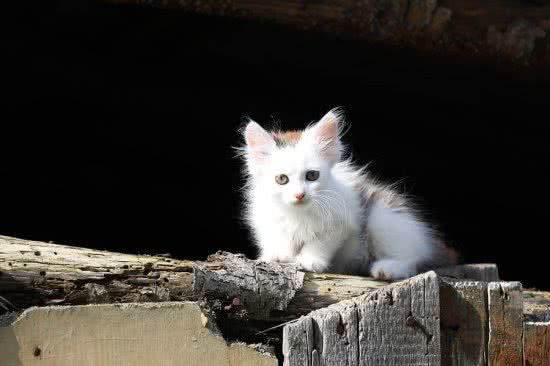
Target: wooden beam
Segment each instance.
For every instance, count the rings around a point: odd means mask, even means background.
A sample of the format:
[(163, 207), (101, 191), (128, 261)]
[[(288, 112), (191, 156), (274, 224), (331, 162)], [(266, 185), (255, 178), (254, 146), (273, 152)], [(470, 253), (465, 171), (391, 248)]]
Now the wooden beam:
[(550, 56), (550, 46), (548, 35), (550, 28), (550, 5), (548, 1), (537, 1), (493, 0), (481, 2), (474, 0), (370, 0), (363, 1), (347, 0), (332, 1), (328, 0), (313, 1), (303, 0), (232, 0), (222, 1), (188, 0), (107, 0), (117, 4), (140, 4), (195, 13), (263, 21), (303, 30), (320, 32), (343, 37), (360, 39), (397, 46), (405, 46), (445, 55), (458, 55), (474, 60), (499, 60), (525, 65), (549, 66)]

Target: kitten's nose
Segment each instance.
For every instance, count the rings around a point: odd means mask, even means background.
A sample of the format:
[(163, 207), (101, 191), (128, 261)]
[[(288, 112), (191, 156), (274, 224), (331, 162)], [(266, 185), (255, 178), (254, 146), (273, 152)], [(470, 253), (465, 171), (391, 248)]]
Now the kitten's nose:
[(303, 201), (304, 197), (305, 197), (305, 193), (303, 192), (295, 194), (295, 199), (296, 197), (297, 201)]

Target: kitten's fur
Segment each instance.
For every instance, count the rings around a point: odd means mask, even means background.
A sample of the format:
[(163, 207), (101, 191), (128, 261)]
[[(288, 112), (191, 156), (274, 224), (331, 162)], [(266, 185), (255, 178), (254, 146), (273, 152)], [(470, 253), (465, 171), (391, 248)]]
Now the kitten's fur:
[[(341, 140), (343, 121), (339, 110), (333, 109), (318, 122), (301, 131), (282, 132), (278, 131), (268, 132), (254, 121), (249, 121), (244, 131), (246, 145), (243, 150), (246, 164), (247, 181), (246, 192), (246, 218), (260, 250), (260, 259), (266, 261), (297, 262), (305, 271), (347, 273), (364, 275), (369, 274), (376, 278), (387, 279), (399, 279), (409, 277), (429, 267), (456, 263), (456, 253), (440, 242), (434, 229), (422, 220), (405, 197), (390, 186), (378, 183), (367, 175), (366, 169), (354, 166), (350, 159), (344, 159), (344, 147)], [(313, 182), (304, 178), (308, 170), (319, 170), (319, 178)], [(283, 173), (288, 177), (288, 183), (281, 185), (274, 178)], [(301, 203), (295, 196), (305, 192), (305, 197)]]

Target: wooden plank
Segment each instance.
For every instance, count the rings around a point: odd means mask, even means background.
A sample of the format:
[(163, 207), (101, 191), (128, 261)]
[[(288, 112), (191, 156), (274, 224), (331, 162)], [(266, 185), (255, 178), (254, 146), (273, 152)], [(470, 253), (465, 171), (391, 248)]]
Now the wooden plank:
[(304, 365), (345, 365), (354, 366), (358, 365), (359, 355), (357, 327), (358, 322), (357, 317), (358, 316), (355, 302), (347, 300), (313, 312), (307, 316), (303, 317), (297, 322), (286, 325), (283, 331), (283, 353), (285, 366)]
[(465, 281), (446, 279), (442, 282), (440, 291), (441, 301), (441, 333), (442, 365), (487, 365), (488, 318), (487, 313), (487, 283), (478, 281)]
[(439, 279), (434, 272), (428, 272), (397, 283), (361, 297), (356, 300), (359, 317), (358, 324), (360, 359), (360, 365), (436, 365), (440, 363), (441, 354), (440, 343), (440, 330)]
[(523, 333), (523, 366), (550, 366), (550, 321), (545, 322), (524, 322)]
[[(434, 272), (428, 272), (403, 281), (394, 283), (365, 295), (315, 311), (296, 322), (285, 326), (285, 334), (294, 334), (294, 329), (303, 329), (303, 322), (312, 321), (314, 348), (306, 365), (318, 364), (327, 366), (334, 365), (436, 365), (440, 363), (441, 355), (440, 342), (439, 279)], [(290, 351), (310, 352), (306, 344), (311, 336), (299, 338), (286, 339), (285, 365), (293, 365), (292, 361), (299, 358)], [(306, 356), (300, 356), (303, 361)]]
[(522, 340), (523, 320), (523, 304), (522, 285), (518, 282), (490, 282), (488, 285), (488, 304), (489, 326), (488, 355), (488, 365), (518, 365), (522, 364), (522, 350), (523, 344)]
[(358, 366), (359, 355), (358, 330), (357, 326), (358, 322), (358, 315), (355, 303), (351, 301), (345, 301), (325, 309), (322, 309), (311, 314), (313, 320), (315, 333), (314, 342), (314, 348), (317, 354), (312, 359), (319, 358), (319, 365), (339, 365)]
[(275, 366), (279, 363), (274, 355), (258, 351), (253, 347), (240, 343), (227, 344), (223, 338), (209, 330), (207, 320), (196, 303), (187, 302), (114, 305), (63, 306), (32, 308), (27, 310), (10, 326), (0, 327), (0, 365), (5, 366), (98, 366), (122, 366), (149, 365), (164, 366), (173, 365), (206, 366), (242, 365), (251, 366)]
[(297, 322), (286, 325), (283, 330), (283, 344), (284, 366), (305, 365), (312, 365), (311, 355), (312, 356), (314, 338), (313, 327), (313, 321), (311, 317), (305, 317)]

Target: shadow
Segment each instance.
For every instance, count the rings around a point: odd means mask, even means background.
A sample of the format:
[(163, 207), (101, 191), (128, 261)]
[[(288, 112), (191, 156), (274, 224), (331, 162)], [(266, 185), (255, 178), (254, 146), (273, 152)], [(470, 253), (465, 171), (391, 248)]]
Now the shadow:
[[(487, 300), (486, 287), (479, 289), (462, 288), (458, 289), (449, 283), (442, 281), (440, 289), (440, 321), (441, 343), (441, 365), (470, 364), (486, 364), (487, 360), (488, 325), (487, 312)], [(469, 291), (483, 292), (473, 296)], [(469, 302), (468, 299), (476, 299)]]
[(2, 360), (2, 366), (19, 366), (23, 365), (19, 357), (20, 348), (14, 329), (10, 324), (5, 326), (0, 326), (0, 360)]

